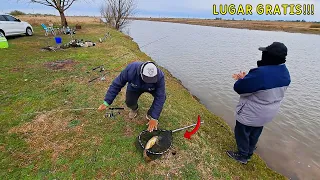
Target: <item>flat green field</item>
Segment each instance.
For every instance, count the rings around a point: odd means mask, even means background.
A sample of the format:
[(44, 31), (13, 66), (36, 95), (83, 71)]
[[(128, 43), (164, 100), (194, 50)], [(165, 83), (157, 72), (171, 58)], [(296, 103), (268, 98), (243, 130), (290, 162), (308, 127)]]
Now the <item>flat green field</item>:
[[(171, 130), (195, 123), (199, 114), (204, 123), (190, 141), (183, 137), (184, 131), (174, 134), (173, 149), (158, 160), (148, 163), (144, 162), (141, 151), (137, 150), (135, 146), (136, 138), (141, 131), (147, 129), (145, 115), (152, 102), (151, 95), (145, 94), (139, 99), (140, 115), (134, 120), (127, 119), (128, 109), (113, 119), (104, 118), (104, 113), (93, 110), (71, 111), (51, 111), (53, 110), (87, 108), (97, 108), (103, 101), (104, 96), (111, 82), (125, 66), (129, 62), (137, 60), (147, 61), (151, 59), (147, 55), (140, 51), (138, 45), (127, 36), (121, 33), (97, 24), (86, 24), (76, 33), (76, 38), (97, 42), (96, 47), (82, 48), (74, 48), (53, 52), (42, 52), (40, 48), (55, 44), (52, 36), (46, 37), (40, 27), (35, 27), (35, 34), (31, 37), (18, 37), (9, 39), (9, 49), (0, 49), (1, 70), (0, 75), (1, 90), (0, 95), (0, 179), (148, 179), (268, 179), (284, 179), (286, 178), (268, 168), (264, 162), (256, 155), (248, 165), (242, 165), (232, 160), (225, 154), (226, 150), (235, 149), (235, 143), (232, 131), (223, 120), (211, 113), (190, 94), (169, 72), (165, 70), (167, 99), (161, 116), (159, 128)], [(91, 68), (104, 64), (107, 73), (105, 81), (98, 80), (88, 84), (90, 79), (100, 74)], [(125, 87), (112, 105), (124, 107)], [(108, 30), (111, 34), (112, 38), (102, 43), (98, 42), (98, 38), (102, 37)], [(65, 66), (57, 66), (54, 61), (69, 60)], [(70, 37), (63, 35), (63, 43), (69, 41)], [(37, 114), (28, 113), (50, 111)], [(172, 151), (177, 152), (174, 156)], [(128, 54), (120, 58), (123, 54)]]

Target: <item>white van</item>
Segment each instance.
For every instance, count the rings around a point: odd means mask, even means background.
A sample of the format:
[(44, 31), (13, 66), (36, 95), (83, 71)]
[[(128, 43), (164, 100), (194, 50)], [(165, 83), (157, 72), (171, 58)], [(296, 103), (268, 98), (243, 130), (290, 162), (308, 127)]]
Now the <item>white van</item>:
[(6, 15), (0, 14), (0, 34), (4, 35), (5, 36), (12, 36), (16, 35), (25, 34), (28, 36), (32, 36), (33, 34), (33, 29), (31, 25), (29, 23), (21, 21), (17, 18), (14, 17), (10, 15)]

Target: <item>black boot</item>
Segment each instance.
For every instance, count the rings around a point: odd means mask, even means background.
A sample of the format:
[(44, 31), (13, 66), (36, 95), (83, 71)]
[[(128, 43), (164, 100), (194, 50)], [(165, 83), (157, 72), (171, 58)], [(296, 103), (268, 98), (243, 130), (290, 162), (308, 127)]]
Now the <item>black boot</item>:
[(243, 164), (247, 164), (248, 160), (248, 159), (237, 152), (230, 151), (226, 151), (227, 155), (237, 161)]

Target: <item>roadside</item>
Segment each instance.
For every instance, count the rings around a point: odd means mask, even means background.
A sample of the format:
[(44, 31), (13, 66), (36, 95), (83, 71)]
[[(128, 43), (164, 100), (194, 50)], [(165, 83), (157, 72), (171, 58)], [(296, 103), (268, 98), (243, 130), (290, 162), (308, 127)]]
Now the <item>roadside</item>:
[[(236, 147), (232, 131), (224, 121), (210, 112), (191, 95), (167, 70), (163, 69), (166, 75), (167, 100), (160, 119), (160, 129), (173, 129), (195, 123), (199, 114), (205, 123), (190, 141), (183, 138), (183, 131), (174, 135), (174, 147), (175, 155), (170, 152), (160, 159), (148, 164), (143, 162), (142, 152), (137, 151), (134, 144), (137, 136), (141, 131), (146, 129), (145, 113), (151, 102), (151, 95), (142, 95), (140, 102), (141, 112), (136, 120), (130, 121), (127, 117), (128, 110), (113, 119), (105, 119), (102, 113), (92, 110), (52, 112), (35, 115), (26, 113), (51, 110), (95, 107), (99, 106), (110, 83), (119, 73), (116, 69), (125, 67), (126, 63), (138, 60), (152, 60), (146, 54), (140, 51), (138, 45), (127, 36), (119, 32), (106, 28), (98, 23), (92, 24), (87, 23), (76, 33), (75, 38), (90, 40), (97, 43), (95, 47), (81, 48), (72, 48), (55, 52), (44, 52), (39, 49), (49, 44), (54, 45), (54, 40), (52, 36), (45, 37), (43, 31), (39, 26), (35, 26), (35, 35), (31, 37), (20, 37), (9, 39), (9, 49), (0, 50), (1, 65), (0, 82), (1, 86), (0, 143), (0, 156), (2, 160), (0, 171), (1, 179), (27, 178), (34, 179), (67, 179), (71, 178), (92, 179), (114, 179), (118, 178), (135, 179), (173, 179), (286, 179), (268, 168), (263, 160), (255, 155), (252, 161), (246, 166), (236, 163), (225, 154), (225, 150)], [(98, 74), (91, 69), (104, 64), (107, 72), (106, 81), (97, 80), (89, 84), (88, 81)], [(124, 89), (115, 101), (114, 106), (124, 107), (125, 90)], [(112, 38), (102, 43), (97, 42), (106, 32), (110, 32)], [(51, 68), (60, 62), (68, 62), (58, 68)], [(63, 35), (61, 40), (65, 43), (69, 40), (69, 36)], [(124, 54), (128, 55), (115, 59)]]
[(296, 22), (274, 21), (248, 21), (250, 20), (243, 21), (225, 20), (203, 19), (196, 19), (176, 18), (133, 18), (131, 19), (140, 20), (167, 22), (176, 23), (189, 24), (207, 26), (221, 27), (228, 28), (246, 29), (255, 30), (276, 31), (280, 31), (296, 33), (315, 34), (320, 34), (320, 23), (302, 22)]

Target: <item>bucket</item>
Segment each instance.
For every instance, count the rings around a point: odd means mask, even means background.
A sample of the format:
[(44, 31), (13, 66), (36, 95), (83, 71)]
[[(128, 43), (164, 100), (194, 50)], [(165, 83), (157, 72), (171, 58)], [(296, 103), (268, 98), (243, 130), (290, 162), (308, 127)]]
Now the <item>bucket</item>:
[(55, 40), (56, 44), (61, 44), (62, 42), (62, 38), (60, 37), (55, 37)]
[(0, 48), (8, 48), (8, 44), (7, 39), (3, 36), (0, 35)]

